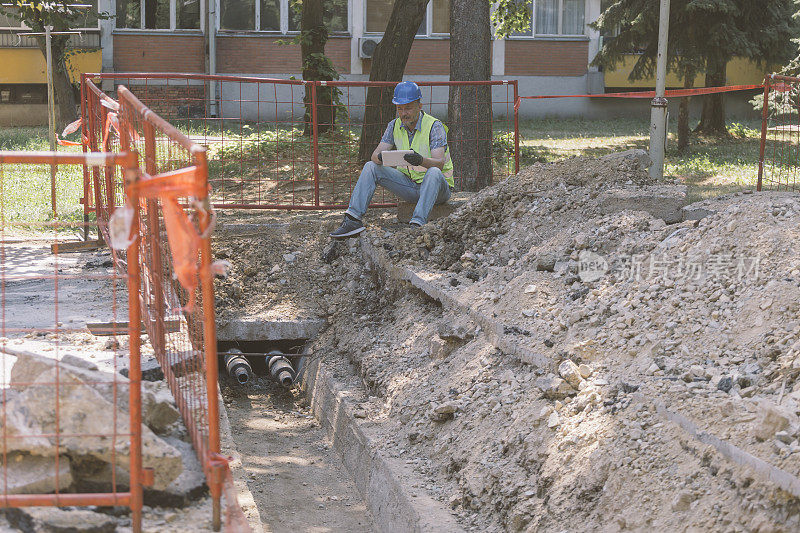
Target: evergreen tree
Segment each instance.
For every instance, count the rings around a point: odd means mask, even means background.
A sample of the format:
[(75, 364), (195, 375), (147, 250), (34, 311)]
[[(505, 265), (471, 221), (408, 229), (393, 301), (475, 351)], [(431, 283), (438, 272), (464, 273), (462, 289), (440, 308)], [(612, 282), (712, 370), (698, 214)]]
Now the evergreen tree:
[[(785, 0), (764, 0), (757, 2), (749, 0), (671, 0), (668, 68), (683, 78), (685, 87), (692, 87), (696, 73), (705, 73), (705, 87), (726, 85), (726, 66), (734, 57), (742, 57), (754, 60), (759, 64), (786, 61), (790, 39), (796, 32), (790, 3)], [(592, 63), (610, 69), (615, 67), (625, 55), (635, 50), (641, 53), (630, 75), (632, 80), (653, 76), (657, 52), (659, 0), (617, 0), (606, 7), (593, 27), (607, 34), (619, 33), (605, 44)], [(696, 130), (708, 133), (726, 133), (723, 97), (719, 94), (705, 97), (701, 121)], [(679, 123), (683, 128), (683, 138), (678, 141), (685, 147), (688, 134), (688, 101), (683, 101)]]

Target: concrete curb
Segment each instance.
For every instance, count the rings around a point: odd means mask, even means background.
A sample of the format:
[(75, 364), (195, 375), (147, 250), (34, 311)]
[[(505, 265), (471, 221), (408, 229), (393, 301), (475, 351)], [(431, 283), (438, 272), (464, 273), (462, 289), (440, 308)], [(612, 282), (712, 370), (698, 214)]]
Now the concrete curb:
[(538, 353), (519, 345), (504, 333), (505, 327), (501, 322), (493, 320), (481, 313), (470, 305), (462, 302), (455, 296), (441, 290), (409, 269), (392, 264), (384, 255), (374, 248), (367, 238), (360, 237), (362, 252), (368, 263), (380, 269), (391, 279), (408, 282), (442, 304), (446, 308), (453, 309), (468, 316), (483, 329), (484, 333), (491, 344), (503, 352), (517, 357), (524, 362), (539, 367), (544, 367), (552, 362), (545, 355)]
[(310, 401), (312, 411), (331, 440), (334, 449), (353, 478), (358, 490), (364, 498), (372, 514), (376, 530), (385, 533), (410, 532), (462, 533), (464, 529), (459, 526), (454, 517), (441, 503), (433, 499), (421, 488), (415, 488), (410, 485), (424, 486), (424, 483), (412, 483), (419, 479), (403, 461), (387, 457), (379, 451), (374, 441), (368, 434), (369, 430), (356, 423), (351, 409), (339, 391), (341, 388), (321, 360), (315, 359), (308, 362), (302, 387)]
[[(241, 456), (236, 448), (226, 408), (220, 394), (219, 408), (220, 418), (220, 437), (222, 454), (232, 458), (229, 465), (238, 502), (243, 510), (248, 509), (244, 514), (253, 533), (265, 533), (258, 508), (243, 476)], [(223, 508), (225, 503), (225, 498), (223, 493)], [(224, 525), (223, 529), (227, 531)]]

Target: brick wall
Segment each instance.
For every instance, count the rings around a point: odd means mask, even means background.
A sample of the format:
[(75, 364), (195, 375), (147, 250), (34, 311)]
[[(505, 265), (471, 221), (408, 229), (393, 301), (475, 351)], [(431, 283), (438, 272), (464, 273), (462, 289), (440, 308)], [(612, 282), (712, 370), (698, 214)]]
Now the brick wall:
[(528, 75), (543, 76), (580, 76), (586, 74), (588, 67), (588, 41), (549, 41), (527, 40), (508, 40), (505, 45), (505, 75), (510, 76), (524, 76)]
[[(449, 40), (443, 39), (418, 39), (414, 41), (411, 49), (405, 71), (405, 75), (444, 75), (449, 76), (449, 55), (450, 47)], [(371, 59), (362, 59), (362, 73), (369, 74), (371, 67)]]
[(156, 35), (130, 35), (114, 34), (114, 69), (118, 72), (173, 72), (200, 73), (204, 72), (204, 42), (202, 36)]
[[(165, 86), (167, 85), (138, 84), (136, 79), (128, 83), (123, 79), (122, 81), (140, 101), (167, 121), (182, 118), (197, 118), (206, 116), (206, 100), (208, 96), (208, 88), (203, 85), (187, 85), (185, 81), (170, 80), (175, 85)], [(116, 94), (111, 94), (112, 97), (117, 98)]]
[[(258, 73), (293, 74), (299, 77), (302, 71), (300, 45), (277, 45), (278, 37), (251, 36), (245, 37), (241, 36), (229, 37), (219, 36), (217, 40), (217, 69), (219, 73)], [(340, 73), (350, 73), (350, 38), (333, 37), (327, 42), (325, 51)]]

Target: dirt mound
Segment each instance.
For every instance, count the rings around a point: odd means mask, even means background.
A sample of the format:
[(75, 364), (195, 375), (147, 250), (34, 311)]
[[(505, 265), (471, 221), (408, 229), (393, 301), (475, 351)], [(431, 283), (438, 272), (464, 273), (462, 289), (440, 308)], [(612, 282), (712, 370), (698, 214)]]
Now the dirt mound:
[(363, 267), (353, 250), (333, 262), (335, 276), (348, 281), (347, 291), (333, 294), (332, 326), (316, 341), (315, 352), (351, 359), (378, 400), (366, 407), (367, 420), (384, 432), (387, 452), (403, 458), (427, 478), (431, 493), (451, 505), (464, 524), (482, 531), (519, 530), (730, 529), (790, 531), (800, 528), (799, 501), (740, 466), (735, 465), (655, 412), (655, 400), (695, 421), (703, 429), (794, 476), (800, 474), (800, 382), (798, 301), (800, 286), (797, 240), (800, 199), (782, 194), (739, 195), (704, 202), (707, 218), (672, 225), (636, 209), (608, 212), (601, 201), (609, 190), (653, 187), (638, 159), (618, 156), (599, 160), (575, 159), (551, 165), (537, 165), (481, 193), (448, 218), (428, 225), (416, 235), (405, 229), (367, 237), (381, 251), (478, 312), (503, 324), (503, 333), (551, 362), (543, 367), (531, 367), (496, 349), (477, 325), (447, 311), (405, 286), (387, 282)]

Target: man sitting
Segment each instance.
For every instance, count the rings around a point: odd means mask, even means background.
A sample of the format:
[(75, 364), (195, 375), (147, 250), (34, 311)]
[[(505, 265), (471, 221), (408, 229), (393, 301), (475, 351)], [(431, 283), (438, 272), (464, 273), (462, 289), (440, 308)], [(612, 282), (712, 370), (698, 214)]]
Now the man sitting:
[[(362, 220), (378, 184), (382, 186), (403, 200), (417, 204), (409, 224), (416, 226), (425, 225), (433, 205), (448, 202), (453, 186), (453, 165), (447, 145), (447, 130), (443, 123), (422, 111), (421, 91), (415, 82), (400, 82), (395, 88), (392, 103), (396, 105), (398, 117), (389, 123), (369, 162), (365, 164), (354, 189), (342, 225), (329, 235), (335, 239), (354, 237), (365, 229)], [(414, 151), (403, 156), (409, 167), (383, 167), (382, 152), (393, 149)]]

